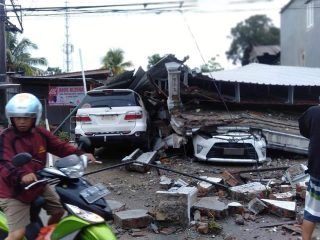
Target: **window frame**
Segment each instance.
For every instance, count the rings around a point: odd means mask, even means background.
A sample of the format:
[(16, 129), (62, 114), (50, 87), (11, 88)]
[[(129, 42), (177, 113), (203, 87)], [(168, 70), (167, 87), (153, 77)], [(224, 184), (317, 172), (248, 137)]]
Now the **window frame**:
[(307, 2), (306, 3), (306, 26), (307, 30), (311, 29), (314, 25), (314, 2), (315, 1), (311, 0)]

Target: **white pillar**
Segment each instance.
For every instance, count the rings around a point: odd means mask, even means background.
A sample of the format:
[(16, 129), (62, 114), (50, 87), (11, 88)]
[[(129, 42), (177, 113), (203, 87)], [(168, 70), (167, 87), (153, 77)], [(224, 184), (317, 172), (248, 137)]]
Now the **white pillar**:
[(169, 111), (174, 108), (179, 107), (177, 108), (181, 107), (180, 90), (180, 76), (181, 70), (179, 70), (179, 68), (181, 65), (175, 62), (170, 62), (165, 64), (166, 68), (168, 72), (168, 89), (169, 95), (167, 101)]

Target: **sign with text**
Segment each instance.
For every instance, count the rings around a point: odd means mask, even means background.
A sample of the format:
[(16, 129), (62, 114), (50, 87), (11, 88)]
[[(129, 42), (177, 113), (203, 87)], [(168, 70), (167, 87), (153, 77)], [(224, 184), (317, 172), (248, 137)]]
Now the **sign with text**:
[(69, 86), (65, 87), (49, 87), (48, 102), (50, 106), (77, 106), (82, 100), (85, 95), (83, 86)]

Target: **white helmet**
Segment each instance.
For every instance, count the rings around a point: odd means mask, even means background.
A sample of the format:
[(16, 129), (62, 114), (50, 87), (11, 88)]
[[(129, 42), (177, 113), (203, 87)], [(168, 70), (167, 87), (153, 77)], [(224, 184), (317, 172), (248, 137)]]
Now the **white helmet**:
[(13, 117), (29, 117), (34, 118), (36, 119), (35, 123), (36, 127), (39, 123), (41, 118), (42, 112), (42, 105), (37, 97), (29, 93), (19, 93), (14, 96), (10, 99), (6, 105), (5, 110), (6, 116), (8, 120), (9, 123), (12, 124), (11, 119)]

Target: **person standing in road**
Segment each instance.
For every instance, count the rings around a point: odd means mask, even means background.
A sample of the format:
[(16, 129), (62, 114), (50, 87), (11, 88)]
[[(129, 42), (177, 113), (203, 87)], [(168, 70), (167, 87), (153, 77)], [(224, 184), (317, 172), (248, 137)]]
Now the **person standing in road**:
[(304, 219), (302, 225), (302, 236), (303, 240), (310, 240), (315, 229), (316, 223), (320, 222), (320, 105), (316, 106), (313, 106), (307, 109), (302, 115), (299, 119), (299, 127), (301, 135), (309, 139), (308, 158), (308, 169), (306, 172), (310, 174), (310, 179), (307, 190), (305, 200)]
[[(79, 155), (86, 154), (89, 161), (95, 162), (95, 157), (91, 154), (87, 154), (71, 145), (63, 141), (44, 128), (38, 127), (41, 118), (42, 110), (42, 106), (39, 100), (34, 95), (27, 93), (20, 93), (12, 97), (8, 102), (5, 108), (7, 120), (12, 125), (1, 132), (0, 137), (0, 206), (5, 213), (9, 229), (9, 234), (6, 240), (20, 240), (24, 239), (26, 227), (30, 222), (30, 205), (39, 195), (45, 198), (45, 204), (44, 208), (50, 216), (48, 224), (53, 224), (58, 222), (64, 213), (64, 209), (60, 203), (58, 195), (46, 184), (38, 184), (27, 191), (23, 187), (37, 180), (36, 172), (42, 169), (46, 166), (46, 154), (49, 152), (59, 157), (63, 157), (73, 154)], [(12, 163), (12, 159), (17, 153), (26, 152), (32, 155), (32, 160), (22, 166), (16, 166)]]

